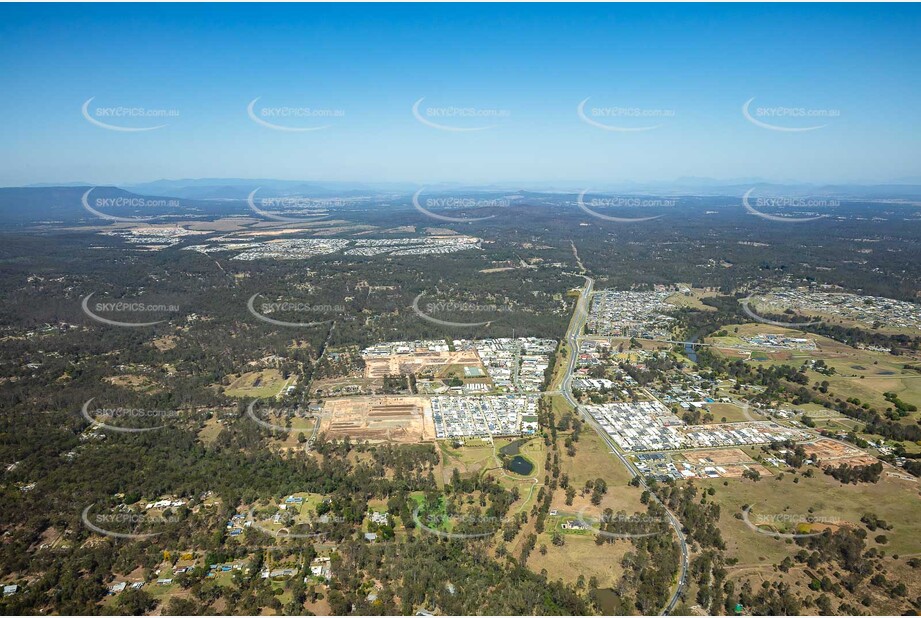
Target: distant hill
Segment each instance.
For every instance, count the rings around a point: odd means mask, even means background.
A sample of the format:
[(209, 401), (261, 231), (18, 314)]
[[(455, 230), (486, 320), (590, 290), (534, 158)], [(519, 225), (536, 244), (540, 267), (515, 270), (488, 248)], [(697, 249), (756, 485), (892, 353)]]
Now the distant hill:
[(154, 195), (209, 200), (231, 199), (245, 200), (253, 190), (259, 189), (259, 197), (299, 196), (320, 198), (331, 197), (347, 197), (381, 193), (410, 193), (419, 187), (409, 183), (382, 183), (293, 181), (273, 179), (206, 178), (200, 179), (161, 180), (124, 186), (125, 189), (142, 195)]
[[(167, 220), (180, 217), (185, 218), (210, 217), (232, 214), (247, 214), (249, 210), (244, 201), (214, 202), (157, 196), (142, 195), (115, 187), (58, 186), (44, 187), (0, 188), (0, 225), (73, 224), (106, 222), (106, 216)], [(84, 195), (88, 206), (104, 216), (95, 214), (84, 206)]]
[(859, 203), (880, 200), (921, 202), (921, 185), (909, 184), (865, 185), (797, 185), (754, 182), (750, 184), (712, 185), (707, 180), (689, 179), (691, 186), (682, 186), (678, 181), (669, 186), (633, 184), (616, 188), (602, 186), (579, 189), (547, 188), (542, 190), (504, 189), (499, 185), (479, 187), (441, 183), (423, 187), (394, 183), (387, 184), (321, 183), (264, 179), (194, 179), (190, 180), (164, 180), (127, 187), (55, 186), (35, 186), (15, 188), (0, 188), (0, 226), (30, 226), (44, 224), (71, 225), (106, 222), (111, 217), (142, 218), (160, 222), (174, 220), (254, 214), (245, 200), (258, 187), (257, 200), (272, 197), (371, 197), (376, 199), (360, 202), (357, 208), (378, 207), (382, 204), (399, 204), (410, 208), (412, 194), (424, 187), (426, 199), (436, 196), (482, 196), (505, 197), (513, 194), (537, 204), (555, 203), (560, 200), (570, 205), (583, 189), (590, 189), (591, 196), (609, 195), (684, 198), (739, 198), (751, 189), (753, 197), (812, 197), (854, 202), (855, 213), (866, 207)]

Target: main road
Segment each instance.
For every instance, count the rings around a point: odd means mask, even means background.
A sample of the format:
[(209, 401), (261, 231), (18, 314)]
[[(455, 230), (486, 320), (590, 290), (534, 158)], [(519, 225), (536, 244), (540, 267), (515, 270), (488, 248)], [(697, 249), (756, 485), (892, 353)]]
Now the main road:
[(560, 387), (561, 394), (598, 434), (627, 469), (633, 478), (638, 478), (640, 486), (649, 492), (650, 496), (663, 507), (678, 538), (681, 552), (681, 566), (677, 586), (674, 593), (662, 611), (663, 616), (669, 614), (675, 606), (686, 588), (689, 563), (689, 555), (686, 539), (680, 521), (664, 504), (647, 484), (645, 479), (623, 453), (619, 447), (592, 416), (582, 410), (572, 393), (572, 382), (578, 359), (580, 346), (579, 339), (588, 317), (590, 300), (595, 280), (582, 274), (586, 282), (579, 296), (566, 336), (569, 348), (568, 361)]

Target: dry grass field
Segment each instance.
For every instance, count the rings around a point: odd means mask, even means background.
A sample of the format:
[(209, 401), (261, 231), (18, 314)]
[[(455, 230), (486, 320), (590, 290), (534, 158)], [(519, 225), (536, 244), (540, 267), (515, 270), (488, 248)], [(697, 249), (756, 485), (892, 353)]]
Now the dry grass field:
[(921, 552), (921, 487), (920, 483), (884, 475), (876, 484), (845, 485), (816, 469), (812, 478), (786, 472), (761, 481), (712, 479), (696, 480), (694, 484), (704, 489), (712, 487), (716, 493), (710, 499), (720, 503), (721, 513), (719, 526), (727, 545), (727, 557), (736, 557), (740, 564), (776, 563), (799, 550), (796, 545), (752, 530), (736, 515), (741, 514), (744, 505), (752, 505), (753, 512), (791, 516), (821, 516), (843, 526), (859, 527), (862, 515), (873, 513), (893, 526), (886, 534), (889, 542), (885, 545), (878, 545), (868, 537), (868, 547), (877, 546), (888, 553), (913, 554)]
[[(550, 534), (545, 533), (538, 536), (537, 546), (528, 559), (528, 568), (538, 573), (545, 569), (550, 580), (562, 579), (566, 583), (575, 584), (580, 574), (584, 575), (586, 583), (593, 576), (597, 578), (599, 587), (611, 587), (619, 581), (622, 574), (621, 562), (625, 554), (633, 549), (633, 545), (628, 541), (620, 541), (596, 545), (593, 533), (582, 536), (572, 535), (564, 535), (564, 545), (560, 546), (553, 545)], [(542, 545), (546, 547), (547, 552), (544, 556), (540, 550)]]
[(466, 440), (464, 444), (458, 448), (454, 448), (449, 441), (439, 441), (439, 447), (442, 459), (442, 468), (443, 482), (449, 482), (455, 467), (463, 478), (469, 478), (477, 475), (485, 469), (495, 467), (494, 448), (490, 443), (482, 440)]
[(261, 399), (274, 397), (282, 393), (284, 388), (294, 382), (293, 378), (285, 380), (278, 369), (265, 369), (244, 373), (238, 377), (232, 379), (231, 383), (225, 388), (224, 392), (228, 397), (247, 398), (257, 398)]
[[(717, 348), (720, 354), (733, 358), (751, 354), (751, 360), (766, 365), (784, 364), (799, 367), (808, 360), (822, 360), (829, 366), (835, 369), (834, 375), (827, 375), (811, 370), (805, 372), (812, 383), (828, 381), (830, 394), (842, 399), (856, 398), (882, 412), (893, 405), (884, 398), (884, 392), (895, 392), (900, 399), (921, 407), (921, 373), (904, 367), (907, 365), (918, 364), (918, 356), (894, 356), (888, 353), (855, 348), (822, 336), (809, 334), (816, 344), (816, 350), (787, 350), (779, 351), (761, 350), (746, 345), (746, 351)], [(723, 338), (708, 338), (707, 342), (730, 342), (726, 345), (738, 345), (741, 337), (764, 333), (776, 333), (802, 337), (802, 331), (756, 323), (725, 326), (730, 336)], [(904, 422), (915, 422), (921, 415), (916, 413)]]

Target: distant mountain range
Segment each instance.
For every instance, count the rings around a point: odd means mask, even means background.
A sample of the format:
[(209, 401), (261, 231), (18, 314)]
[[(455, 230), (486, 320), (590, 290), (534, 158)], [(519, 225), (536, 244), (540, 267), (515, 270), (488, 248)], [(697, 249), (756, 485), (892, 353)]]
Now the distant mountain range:
[(143, 195), (115, 187), (57, 186), (49, 187), (0, 188), (0, 225), (65, 224), (69, 225), (85, 223), (102, 224), (120, 217), (141, 220), (152, 219), (209, 217), (231, 214), (243, 214), (250, 212), (244, 201), (224, 202)]
[[(118, 185), (121, 189), (140, 195), (205, 200), (244, 200), (257, 188), (261, 197), (303, 196), (320, 198), (377, 195), (407, 195), (424, 188), (427, 193), (435, 192), (522, 191), (556, 193), (589, 190), (593, 193), (604, 192), (644, 195), (693, 196), (740, 196), (753, 187), (758, 195), (797, 197), (807, 196), (864, 199), (921, 199), (921, 180), (905, 178), (903, 182), (871, 184), (816, 184), (789, 182), (772, 182), (757, 178), (721, 179), (686, 177), (671, 181), (590, 183), (570, 182), (514, 182), (477, 185), (466, 183), (436, 183), (427, 185), (404, 182), (362, 182), (227, 178), (165, 179), (142, 183)], [(50, 189), (66, 187), (91, 187), (90, 183), (69, 182), (29, 185), (30, 189)]]
[(271, 179), (206, 178), (200, 179), (159, 180), (140, 184), (124, 185), (122, 188), (139, 194), (176, 197), (194, 199), (246, 199), (252, 191), (258, 189), (261, 196), (273, 196), (348, 197), (378, 193), (408, 193), (417, 189), (416, 185), (405, 183), (373, 183), (326, 181), (298, 181)]
[(808, 197), (871, 202), (879, 200), (921, 202), (921, 184), (831, 185), (785, 184), (763, 182), (756, 179), (719, 183), (710, 179), (687, 178), (666, 183), (581, 186), (571, 182), (564, 185), (547, 183), (543, 186), (500, 184), (485, 186), (443, 183), (425, 186), (406, 183), (358, 183), (229, 178), (164, 180), (118, 187), (94, 187), (77, 183), (7, 188), (0, 188), (0, 224), (11, 225), (101, 223), (119, 218), (155, 218), (160, 220), (254, 214), (245, 201), (258, 188), (258, 199), (273, 197), (345, 198), (360, 197), (379, 198), (382, 203), (410, 205), (411, 195), (423, 188), (427, 196), (440, 195), (456, 197), (487, 193), (496, 194), (518, 194), (525, 200), (538, 197), (572, 200), (580, 191), (588, 190), (593, 198), (603, 194), (681, 197), (740, 197), (751, 189), (754, 197)]

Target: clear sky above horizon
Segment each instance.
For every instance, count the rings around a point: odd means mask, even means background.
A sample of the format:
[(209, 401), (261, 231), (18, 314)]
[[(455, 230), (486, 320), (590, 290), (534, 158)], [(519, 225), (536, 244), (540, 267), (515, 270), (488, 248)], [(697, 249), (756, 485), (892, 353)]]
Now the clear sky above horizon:
[(814, 182), (921, 182), (921, 78), (921, 7), (914, 5), (480, 5), (6, 5), (0, 6), (0, 64), (6, 93), (0, 100), (0, 185), (80, 181), (96, 184), (123, 184), (165, 178), (225, 177), (418, 182), (644, 182), (689, 177)]

